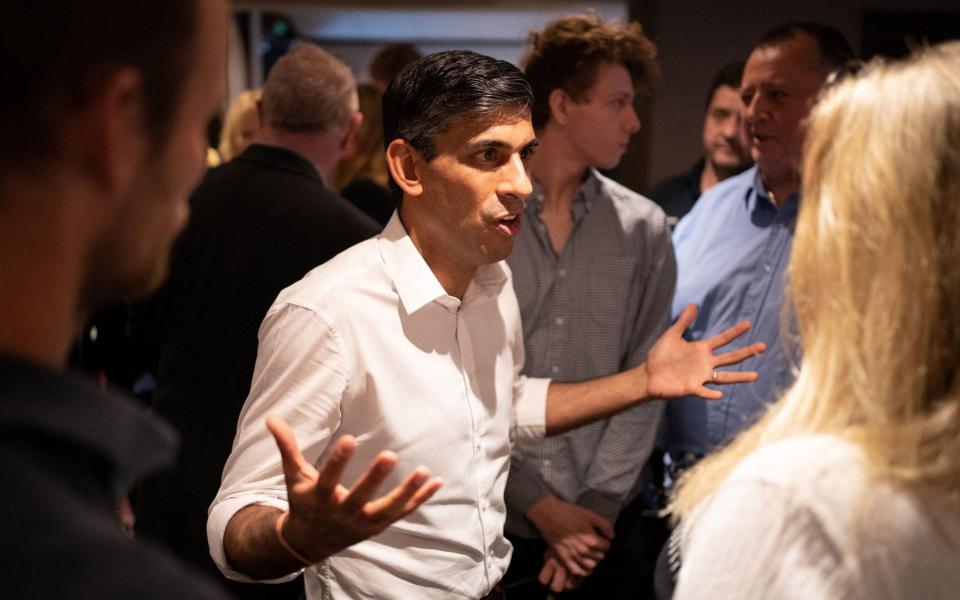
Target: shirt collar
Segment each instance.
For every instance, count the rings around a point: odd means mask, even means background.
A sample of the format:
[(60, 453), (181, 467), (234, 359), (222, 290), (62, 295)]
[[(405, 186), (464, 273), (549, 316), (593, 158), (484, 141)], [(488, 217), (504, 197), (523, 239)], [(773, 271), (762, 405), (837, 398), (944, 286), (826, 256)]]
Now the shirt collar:
[(778, 206), (771, 200), (763, 182), (762, 174), (758, 166), (755, 164), (752, 168), (754, 173), (752, 186), (747, 189), (747, 195), (744, 199), (748, 204), (750, 201), (751, 191), (756, 192), (752, 195), (756, 197), (758, 201), (762, 199), (767, 204), (778, 211), (795, 212), (798, 206), (799, 200), (799, 192), (795, 192), (791, 194)]
[(309, 177), (319, 179), (326, 189), (331, 189), (326, 178), (313, 161), (300, 153), (286, 146), (270, 142), (259, 141), (251, 145), (239, 156), (252, 160), (265, 160), (275, 166), (284, 167)]
[(53, 436), (87, 448), (104, 457), (116, 470), (116, 475), (121, 481), (128, 482), (173, 463), (177, 447), (177, 435), (171, 427), (154, 418), (133, 400), (115, 392), (103, 391), (87, 378), (73, 373), (53, 371), (12, 356), (0, 355), (0, 428)]
[[(589, 212), (595, 199), (603, 195), (602, 183), (599, 174), (594, 168), (589, 168), (586, 176), (574, 198), (571, 207), (575, 223), (585, 214)], [(542, 188), (537, 182), (533, 181), (533, 192), (525, 204), (526, 212), (532, 215), (538, 215), (543, 209), (543, 199)]]
[[(378, 238), (379, 250), (406, 312), (412, 314), (434, 301), (439, 303), (449, 309), (456, 309), (461, 305), (461, 301), (446, 292), (408, 235), (399, 217), (399, 212), (395, 210), (390, 220)], [(477, 271), (464, 296), (465, 303), (486, 298), (497, 297), (509, 278), (501, 261), (493, 264), (481, 266)]]

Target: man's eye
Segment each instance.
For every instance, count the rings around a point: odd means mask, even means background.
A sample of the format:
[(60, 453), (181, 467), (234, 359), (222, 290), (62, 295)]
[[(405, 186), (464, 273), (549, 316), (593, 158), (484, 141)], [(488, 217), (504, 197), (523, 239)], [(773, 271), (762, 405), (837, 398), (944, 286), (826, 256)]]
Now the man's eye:
[(497, 154), (496, 150), (492, 149), (486, 149), (481, 153), (481, 157), (484, 161), (491, 162), (495, 161), (497, 158)]
[(535, 147), (529, 147), (521, 150), (520, 154), (521, 160), (525, 160), (532, 156), (535, 152)]

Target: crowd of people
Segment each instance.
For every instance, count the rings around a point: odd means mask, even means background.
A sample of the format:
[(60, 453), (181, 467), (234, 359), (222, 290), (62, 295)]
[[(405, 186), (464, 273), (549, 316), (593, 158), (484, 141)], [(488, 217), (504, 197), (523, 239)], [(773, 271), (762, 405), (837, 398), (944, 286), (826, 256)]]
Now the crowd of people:
[[(16, 22), (46, 22), (38, 52), (21, 53), (27, 33), (17, 30), (1, 41), (18, 85), (0, 111), (7, 134), (0, 152), (0, 509), (2, 596), (13, 598), (772, 598), (952, 598), (960, 588), (960, 98), (960, 41), (919, 49), (906, 59), (860, 63), (839, 31), (816, 23), (788, 23), (762, 35), (743, 62), (723, 66), (706, 92), (702, 157), (691, 170), (655, 185), (648, 198), (608, 178), (640, 126), (634, 97), (653, 92), (660, 69), (656, 47), (638, 23), (614, 24), (591, 14), (560, 18), (532, 33), (523, 68), (467, 50), (422, 55), (410, 44), (393, 45), (372, 62), (371, 84), (358, 86), (348, 66), (315, 44), (300, 43), (275, 63), (261, 89), (242, 94), (227, 112), (215, 168), (206, 170), (208, 122), (225, 102), (228, 8), (221, 0), (136, 6), (105, 0), (46, 14), (37, 3), (10, 7)], [(150, 408), (68, 369), (77, 334), (102, 309), (133, 300), (128, 331), (157, 356)]]

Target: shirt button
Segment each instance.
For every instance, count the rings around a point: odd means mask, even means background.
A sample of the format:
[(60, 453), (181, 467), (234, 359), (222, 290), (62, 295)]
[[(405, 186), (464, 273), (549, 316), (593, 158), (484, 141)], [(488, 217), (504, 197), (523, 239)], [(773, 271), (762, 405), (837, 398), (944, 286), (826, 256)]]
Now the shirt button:
[(770, 272), (772, 268), (770, 264), (768, 263), (764, 263), (763, 266), (764, 271), (768, 273)]
[(555, 374), (557, 374), (561, 371), (560, 370), (559, 366), (555, 365), (551, 367), (551, 372)]
[(551, 460), (549, 459), (544, 459), (542, 462), (543, 466), (548, 467), (551, 465)]
[(559, 326), (563, 326), (565, 322), (565, 320), (561, 317), (557, 317), (554, 322), (555, 322), (555, 325)]
[(566, 270), (562, 268), (560, 270), (559, 268), (558, 275), (561, 277), (565, 277), (566, 273)]

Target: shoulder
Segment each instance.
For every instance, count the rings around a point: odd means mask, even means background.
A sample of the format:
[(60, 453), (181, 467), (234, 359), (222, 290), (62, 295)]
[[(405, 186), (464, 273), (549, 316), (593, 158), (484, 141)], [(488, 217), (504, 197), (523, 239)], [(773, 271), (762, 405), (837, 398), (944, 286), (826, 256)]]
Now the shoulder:
[(593, 169), (592, 176), (596, 178), (600, 198), (608, 202), (618, 217), (625, 233), (629, 234), (639, 231), (657, 236), (669, 236), (669, 228), (666, 215), (661, 207), (648, 198), (605, 176)]
[(349, 311), (351, 307), (356, 308), (355, 302), (364, 295), (364, 291), (381, 284), (387, 284), (383, 261), (378, 248), (378, 237), (373, 237), (351, 246), (328, 261), (308, 272), (303, 278), (280, 292), (268, 314), (286, 305), (295, 305), (319, 313), (322, 309), (329, 313), (338, 307)]
[(748, 191), (753, 186), (758, 167), (754, 166), (739, 174), (729, 178), (715, 185), (704, 192), (693, 207), (678, 223), (674, 232), (674, 242), (679, 243), (689, 236), (700, 233), (704, 230), (716, 228), (718, 223), (737, 211), (743, 205), (735, 200), (745, 198)]

